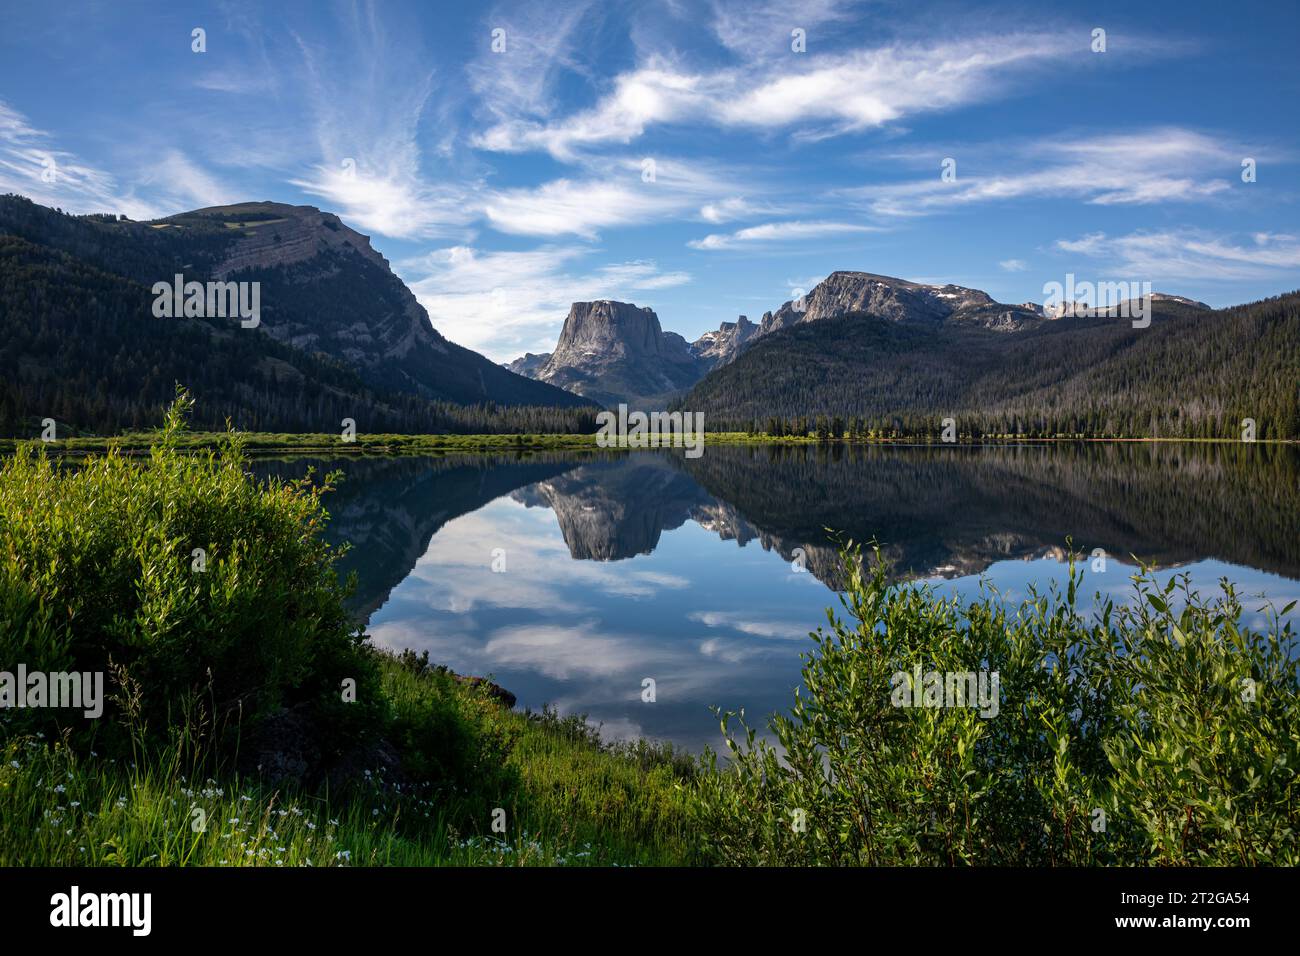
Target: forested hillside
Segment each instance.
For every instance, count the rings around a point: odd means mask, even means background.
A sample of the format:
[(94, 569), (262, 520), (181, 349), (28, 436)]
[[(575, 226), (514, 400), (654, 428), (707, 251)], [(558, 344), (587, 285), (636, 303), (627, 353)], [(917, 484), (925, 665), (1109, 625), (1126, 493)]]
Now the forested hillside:
[[(46, 417), (56, 420), (59, 437), (155, 426), (180, 382), (196, 397), (195, 426), (219, 429), (229, 417), (238, 427), (251, 430), (332, 432), (350, 417), (361, 432), (593, 432), (595, 409), (575, 396), (514, 375), (443, 339), (442, 369), (411, 369), (442, 388), (401, 388), (401, 378), (351, 364), (320, 347), (306, 348), (268, 333), (270, 322), (291, 316), (300, 324), (333, 311), (363, 320), (369, 310), (389, 315), (393, 287), (376, 281), (354, 289), (349, 299), (337, 271), (312, 284), (302, 265), (264, 269), (258, 280), (293, 294), (264, 296), (262, 328), (242, 328), (236, 318), (154, 318), (151, 285), (184, 268), (187, 278), (211, 275), (236, 246), (241, 233), (210, 217), (188, 216), (185, 228), (161, 228), (96, 216), (72, 217), (13, 196), (0, 198), (0, 362), (6, 370), (0, 389), (0, 435), (34, 438)], [(570, 405), (566, 408), (524, 404), (530, 397)], [(488, 395), (486, 400), (456, 402), (450, 395)], [(370, 262), (356, 265), (375, 280)], [(254, 270), (245, 270), (232, 278), (247, 279)]]
[(1241, 437), (1243, 418), (1256, 421), (1256, 438), (1300, 438), (1300, 292), (1212, 312), (1165, 301), (1156, 303), (1151, 326), (1136, 330), (1128, 319), (1097, 317), (1061, 319), (1022, 332), (996, 333), (982, 329), (929, 330), (861, 314), (797, 325), (763, 338), (733, 363), (708, 375), (680, 402), (682, 408), (704, 413), (711, 429), (737, 428), (761, 431), (845, 433), (939, 436), (944, 417), (953, 417), (961, 435), (1072, 435), (1142, 437)]

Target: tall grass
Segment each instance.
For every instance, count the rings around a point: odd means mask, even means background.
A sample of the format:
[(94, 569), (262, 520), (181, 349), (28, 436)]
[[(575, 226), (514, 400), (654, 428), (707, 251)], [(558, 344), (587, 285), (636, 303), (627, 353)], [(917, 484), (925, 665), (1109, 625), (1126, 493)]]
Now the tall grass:
[[(437, 747), (464, 765), (449, 772), (391, 780), (367, 769), (342, 791), (284, 783), (277, 786), (210, 761), (187, 740), (185, 728), (174, 728), (175, 741), (130, 758), (82, 750), (57, 738), (11, 733), (0, 720), (0, 865), (207, 866), (675, 865), (696, 860), (689, 819), (691, 760), (675, 759), (670, 749), (643, 744), (630, 748), (600, 743), (582, 718), (517, 712), (433, 669), (413, 670), (408, 660), (378, 654), (380, 674), (398, 721), (441, 711), (430, 726), (442, 730)], [(493, 810), (503, 810), (504, 833), (493, 830)]]

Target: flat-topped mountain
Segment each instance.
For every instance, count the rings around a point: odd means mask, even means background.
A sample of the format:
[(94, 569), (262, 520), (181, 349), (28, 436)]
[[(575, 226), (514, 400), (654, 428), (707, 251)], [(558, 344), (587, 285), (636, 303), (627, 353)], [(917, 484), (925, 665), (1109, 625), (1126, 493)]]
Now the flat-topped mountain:
[(703, 367), (681, 335), (663, 331), (654, 310), (611, 300), (572, 303), (555, 349), (540, 365), (529, 355), (511, 364), (538, 379), (607, 405), (615, 405), (622, 401), (651, 406), (697, 382)]

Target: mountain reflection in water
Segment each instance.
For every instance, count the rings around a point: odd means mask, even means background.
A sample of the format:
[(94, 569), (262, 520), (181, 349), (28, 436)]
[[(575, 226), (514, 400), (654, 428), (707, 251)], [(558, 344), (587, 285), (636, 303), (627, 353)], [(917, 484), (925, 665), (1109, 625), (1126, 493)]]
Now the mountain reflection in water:
[[(1063, 577), (1067, 537), (1078, 551), (1108, 553), (1107, 573), (1087, 576), (1084, 590), (1126, 598), (1134, 555), (1167, 571), (1186, 570), (1204, 592), (1225, 575), (1249, 595), (1264, 594), (1280, 608), (1300, 593), (1300, 450), (1270, 445), (1092, 443), (1000, 446), (712, 446), (697, 460), (672, 451), (606, 452), (258, 461), (256, 472), (295, 478), (308, 468), (343, 470), (344, 482), (328, 498), (331, 540), (352, 544), (339, 569), (358, 575), (352, 606), (378, 644), (422, 650), (458, 671), (492, 675), (528, 706), (589, 713), (611, 735), (668, 737), (695, 749), (718, 738), (709, 706), (745, 707), (752, 719), (789, 705), (809, 631), (823, 623), (840, 578), (830, 528), (858, 541), (878, 540), (897, 576), (931, 579), (939, 592), (972, 594), (981, 575), (1013, 600)], [(656, 679), (656, 702), (640, 699), (644, 677)], [(505, 571), (492, 571), (494, 549), (504, 560)]]

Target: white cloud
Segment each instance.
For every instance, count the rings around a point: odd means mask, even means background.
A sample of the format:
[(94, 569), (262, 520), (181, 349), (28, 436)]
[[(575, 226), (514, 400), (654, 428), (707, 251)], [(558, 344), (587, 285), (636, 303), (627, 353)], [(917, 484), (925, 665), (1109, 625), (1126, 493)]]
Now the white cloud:
[(720, 43), (741, 57), (753, 60), (790, 54), (792, 41), (791, 30), (797, 27), (806, 31), (808, 48), (814, 50), (823, 45), (823, 37), (818, 37), (818, 28), (847, 18), (850, 4), (839, 0), (714, 0), (712, 28)]
[(653, 179), (647, 181), (641, 159), (625, 158), (606, 163), (589, 177), (581, 179), (560, 178), (534, 186), (490, 191), (482, 201), (482, 215), (499, 231), (519, 235), (545, 236), (576, 235), (594, 239), (600, 229), (639, 225), (683, 217), (726, 189), (726, 176), (705, 163), (689, 164), (672, 157), (654, 157)]
[[(1198, 201), (1227, 192), (1243, 147), (1202, 133), (1173, 126), (1100, 136), (1065, 136), (1053, 141), (1025, 144), (1011, 168), (997, 173), (968, 172), (974, 162), (963, 162), (961, 150), (957, 150), (958, 174), (956, 181), (941, 181), (939, 158), (934, 158), (933, 173), (921, 180), (843, 190), (843, 197), (863, 200), (871, 213), (885, 217), (922, 215), (974, 204), (1030, 198), (1072, 197), (1095, 205), (1138, 205), (1174, 201)], [(974, 155), (1006, 155), (1007, 144), (972, 147)]]
[(397, 238), (447, 237), (462, 234), (475, 217), (470, 199), (477, 184), (460, 179), (451, 185), (440, 184), (435, 170), (426, 167), (421, 147), (421, 128), (435, 88), (431, 58), (402, 31), (390, 31), (371, 8), (346, 26), (352, 45), (341, 47), (318, 45), (294, 33), (300, 60), (294, 86), (307, 92), (320, 162), (289, 181), (311, 195), (322, 197), (350, 225)]
[[(550, 114), (554, 100), (553, 89), (560, 75), (567, 72), (590, 76), (589, 60), (594, 36), (602, 24), (601, 7), (592, 1), (572, 3), (562, 10), (555, 3), (519, 4), (495, 8), (487, 18), (482, 36), (485, 52), (466, 68), (471, 88), (490, 113), (499, 118), (523, 115), (545, 116)], [(504, 52), (491, 52), (490, 39), (496, 28), (505, 31), (505, 48)]]
[(262, 73), (251, 68), (240, 70), (223, 70), (201, 75), (193, 82), (196, 87), (210, 91), (241, 95), (268, 93), (274, 86), (270, 74)]
[(524, 251), (485, 252), (465, 245), (438, 250), (426, 256), (399, 265), (416, 297), (428, 311), (435, 327), (454, 340), (502, 362), (528, 351), (551, 351), (571, 302), (608, 298), (645, 302), (645, 293), (689, 283), (692, 276), (682, 271), (663, 271), (651, 259), (600, 264), (578, 269), (579, 260), (595, 257), (597, 251), (583, 246), (544, 246)]
[(711, 628), (723, 628), (733, 630), (743, 634), (771, 639), (790, 640), (807, 640), (810, 629), (804, 624), (797, 622), (788, 622), (757, 619), (743, 612), (702, 611), (690, 613), (689, 618)]
[(159, 192), (179, 197), (177, 207), (181, 209), (234, 203), (240, 200), (239, 194), (177, 150), (172, 149), (164, 152), (160, 160), (147, 170), (142, 180), (143, 184), (156, 186)]
[(745, 247), (755, 244), (779, 241), (797, 241), (823, 238), (840, 235), (881, 231), (879, 227), (832, 221), (786, 221), (763, 224), (745, 228), (729, 234), (711, 234), (701, 239), (687, 242), (691, 248), (703, 250), (725, 250)]
[(946, 109), (991, 97), (1014, 71), (1033, 66), (1061, 65), (1079, 45), (1073, 36), (1042, 33), (1004, 33), (968, 37), (959, 43), (898, 44), (850, 53), (800, 58), (774, 80), (766, 70), (733, 68), (711, 72), (686, 69), (664, 55), (649, 56), (641, 66), (614, 77), (611, 88), (594, 105), (559, 119), (505, 116), (473, 141), (481, 149), (509, 152), (544, 151), (569, 162), (593, 146), (631, 143), (653, 125), (699, 121), (727, 128), (775, 129), (829, 124), (830, 132), (846, 132), (876, 127), (915, 113)]
[(397, 163), (378, 169), (367, 166), (353, 157), (347, 157), (354, 165), (333, 167), (317, 166), (309, 177), (291, 179), (291, 183), (324, 200), (327, 207), (346, 221), (362, 230), (400, 238), (426, 238), (458, 235), (476, 219), (473, 208), (467, 204), (465, 192), (459, 187), (436, 187), (425, 184), (414, 171)]
[(1024, 260), (1016, 258), (999, 261), (1000, 268), (1008, 272), (1022, 272), (1028, 270), (1028, 265)]
[(1278, 279), (1280, 272), (1292, 272), (1292, 281), (1300, 282), (1300, 240), (1289, 234), (1259, 233), (1249, 237), (1249, 241), (1196, 229), (1142, 231), (1112, 237), (1102, 232), (1090, 233), (1072, 240), (1058, 240), (1054, 245), (1059, 251), (1100, 260), (1128, 275), (1156, 283), (1179, 279), (1232, 280)]
[(627, 144), (642, 135), (649, 125), (677, 120), (695, 114), (709, 95), (722, 92), (706, 90), (707, 77), (677, 73), (667, 64), (657, 64), (616, 77), (612, 92), (592, 108), (555, 123), (523, 119), (505, 119), (474, 139), (475, 145), (486, 150), (507, 152), (546, 151), (560, 159), (571, 160), (586, 146), (611, 143)]
[(682, 212), (688, 204), (682, 197), (650, 183), (559, 179), (544, 184), (539, 187), (504, 190), (493, 193), (484, 205), (483, 212), (489, 222), (500, 231), (520, 235), (552, 236), (570, 234), (594, 237), (600, 228), (641, 224), (649, 220)]
[(721, 200), (705, 204), (699, 211), (700, 218), (709, 223), (717, 224), (738, 219), (751, 217), (758, 214), (767, 213), (775, 211), (769, 206), (761, 206), (750, 202), (743, 197), (730, 197)]
[[(0, 191), (17, 193), (42, 204), (75, 213), (108, 212), (125, 214), (135, 220), (148, 220), (198, 206), (214, 205), (232, 201), (234, 192), (176, 148), (161, 150), (156, 159), (138, 166), (136, 181), (125, 186), (109, 172), (89, 165), (74, 154), (57, 146), (49, 133), (33, 126), (22, 113), (0, 101)], [(149, 194), (149, 200), (136, 194), (142, 190)]]

